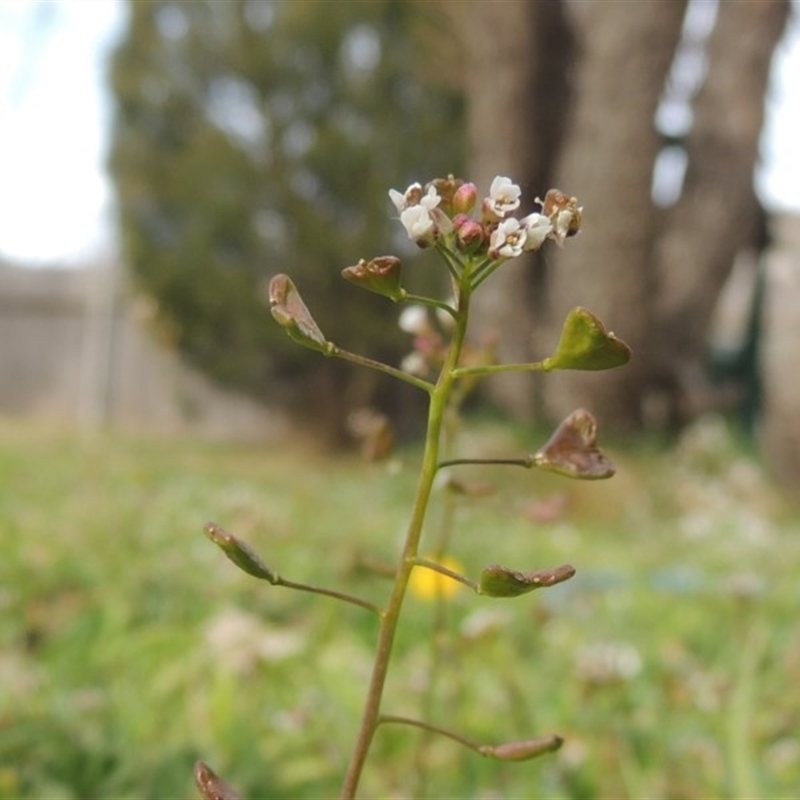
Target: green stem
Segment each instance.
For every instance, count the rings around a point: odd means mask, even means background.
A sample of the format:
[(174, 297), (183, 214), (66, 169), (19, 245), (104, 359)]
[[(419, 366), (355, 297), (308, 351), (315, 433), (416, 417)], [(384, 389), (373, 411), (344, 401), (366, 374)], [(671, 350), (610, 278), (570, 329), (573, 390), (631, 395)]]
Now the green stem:
[(478, 593), (479, 586), (476, 582), (459, 573), (452, 570), (434, 561), (418, 557), (413, 560), (415, 565), (431, 570), (450, 578), (465, 585)]
[(542, 361), (525, 363), (489, 365), (472, 367), (464, 367), (454, 370), (454, 375), (457, 379), (469, 376), (486, 376), (501, 373), (515, 371), (546, 371), (545, 360)]
[(533, 457), (529, 455), (521, 458), (495, 458), (483, 459), (463, 458), (446, 460), (439, 462), (439, 468), (463, 465), (497, 465), (518, 466), (530, 469), (535, 463)]
[(504, 263), (506, 259), (497, 259), (493, 260), (487, 258), (472, 271), (470, 278), (470, 282), (471, 290), (473, 291)]
[(419, 304), (442, 310), (449, 314), (452, 318), (457, 319), (457, 311), (446, 302), (422, 296), (406, 293), (405, 297), (403, 298), (404, 302), (410, 302)]
[(330, 348), (327, 355), (344, 360), (385, 373), (421, 389), (429, 394), (434, 390), (434, 385), (429, 382), (412, 375), (399, 369), (364, 356), (347, 351), (337, 346), (329, 342)]
[(466, 265), (446, 246), (439, 244), (436, 245), (436, 250), (445, 261), (455, 285), (461, 285), (462, 277), (466, 271)]
[(398, 623), (409, 579), (417, 557), (427, 508), (435, 476), (437, 471), (441, 429), (448, 401), (455, 378), (453, 372), (465, 340), (470, 290), (462, 284), (460, 295), (456, 330), (444, 365), (430, 397), (427, 430), (421, 472), (412, 513), (391, 596), (381, 621), (377, 649), (361, 724), (341, 793), (342, 800), (353, 800), (374, 734), (379, 722), (380, 707)]
[(451, 739), (457, 742), (479, 754), (483, 755), (482, 746), (452, 731), (440, 727), (424, 721), (397, 715), (381, 715), (378, 720), (379, 724), (386, 723), (400, 724), (419, 728), (427, 732), (435, 733)]
[(296, 582), (288, 580), (276, 575), (275, 580), (271, 582), (273, 585), (321, 595), (329, 597), (358, 606), (373, 612), (380, 617), (384, 613), (378, 606), (358, 597), (337, 591), (311, 585)]

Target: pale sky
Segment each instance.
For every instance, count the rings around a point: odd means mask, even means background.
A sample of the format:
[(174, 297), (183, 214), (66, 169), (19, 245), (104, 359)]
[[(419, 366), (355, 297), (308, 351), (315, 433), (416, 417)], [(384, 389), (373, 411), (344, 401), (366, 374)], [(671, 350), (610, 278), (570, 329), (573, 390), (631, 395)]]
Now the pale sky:
[(104, 57), (125, 22), (125, 5), (119, 0), (0, 0), (0, 258), (39, 262), (78, 263), (113, 251), (113, 232), (110, 209), (113, 195), (103, 167), (109, 135), (110, 107), (105, 89)]
[[(105, 57), (124, 28), (126, 9), (122, 0), (0, 0), (0, 258), (34, 264), (78, 265), (114, 254), (112, 192), (104, 168), (109, 134), (110, 104), (105, 84)], [(790, 24), (790, 34), (776, 56), (768, 119), (762, 146), (763, 165), (756, 178), (762, 199), (769, 209), (800, 213), (800, 23), (796, 12)]]

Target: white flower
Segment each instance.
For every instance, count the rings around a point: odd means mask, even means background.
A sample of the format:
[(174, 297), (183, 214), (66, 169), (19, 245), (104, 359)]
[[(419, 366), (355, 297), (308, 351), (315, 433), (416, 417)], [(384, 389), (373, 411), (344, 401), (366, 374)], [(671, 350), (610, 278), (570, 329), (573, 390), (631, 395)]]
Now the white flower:
[(429, 211), (431, 211), (438, 206), (441, 201), (441, 198), (438, 194), (434, 186), (429, 186), (427, 194), (421, 197), (418, 203)]
[(400, 221), (405, 228), (410, 238), (418, 244), (431, 242), (435, 233), (435, 222), (428, 208), (422, 205), (414, 205), (403, 210), (400, 216)]
[(409, 208), (420, 205), (430, 211), (440, 203), (441, 199), (438, 195), (434, 186), (429, 187), (427, 193), (423, 196), (421, 184), (415, 183), (408, 187), (404, 194), (394, 189), (389, 189), (389, 196), (392, 202), (400, 213)]
[(525, 248), (527, 237), (526, 230), (517, 219), (512, 217), (502, 221), (492, 233), (490, 239), (488, 253), (491, 258), (513, 258), (521, 255)]
[(573, 210), (565, 209), (557, 212), (555, 216), (554, 235), (555, 241), (561, 246), (569, 234), (569, 230), (574, 216)]
[(521, 191), (519, 186), (515, 184), (507, 177), (498, 176), (493, 179), (490, 189), (489, 196), (485, 201), (485, 205), (497, 218), (502, 219), (515, 211), (519, 208)]
[(520, 220), (520, 224), (524, 227), (527, 236), (524, 249), (528, 251), (539, 249), (547, 237), (553, 230), (553, 226), (549, 218), (542, 214), (535, 212)]
[(393, 189), (389, 189), (389, 195), (398, 212), (402, 212), (411, 205), (416, 205), (418, 201), (417, 198), (422, 194), (422, 186), (418, 183), (414, 183), (403, 193)]
[(424, 306), (418, 305), (409, 305), (401, 313), (398, 319), (398, 324), (401, 330), (407, 333), (415, 335), (422, 335), (428, 332), (430, 328), (430, 323), (427, 310)]
[(392, 202), (400, 213), (405, 209), (405, 195), (398, 191), (392, 188), (393, 189), (389, 189), (389, 195)]

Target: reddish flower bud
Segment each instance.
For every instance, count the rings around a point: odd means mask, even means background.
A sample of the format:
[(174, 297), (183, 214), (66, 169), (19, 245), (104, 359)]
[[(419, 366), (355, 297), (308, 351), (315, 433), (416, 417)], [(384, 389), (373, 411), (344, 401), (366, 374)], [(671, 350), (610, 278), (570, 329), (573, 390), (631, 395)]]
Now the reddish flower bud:
[(463, 213), (456, 216), (453, 221), (453, 226), (457, 240), (461, 245), (464, 250), (473, 251), (486, 243), (486, 231), (482, 224), (466, 214)]
[(453, 209), (456, 214), (463, 213), (470, 213), (474, 207), (477, 200), (477, 189), (474, 183), (465, 183), (458, 187), (453, 197)]

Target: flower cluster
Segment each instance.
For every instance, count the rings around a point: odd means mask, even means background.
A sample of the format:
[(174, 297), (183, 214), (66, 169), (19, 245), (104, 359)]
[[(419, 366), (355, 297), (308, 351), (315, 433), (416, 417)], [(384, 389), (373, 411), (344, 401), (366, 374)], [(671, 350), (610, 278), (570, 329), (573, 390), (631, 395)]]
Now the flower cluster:
[(548, 190), (544, 200), (535, 199), (541, 207), (541, 212), (533, 212), (520, 219), (514, 216), (520, 206), (521, 188), (506, 177), (494, 177), (488, 196), (479, 203), (477, 217), (471, 215), (477, 204), (478, 193), (475, 185), (451, 177), (430, 182), (424, 189), (418, 182), (413, 184), (403, 193), (393, 189), (388, 192), (400, 215), (400, 220), (412, 240), (421, 247), (441, 245), (471, 254), (485, 253), (491, 260), (506, 260), (540, 248), (546, 239), (552, 239), (560, 245), (580, 229), (582, 208), (577, 205), (577, 200), (555, 189)]

